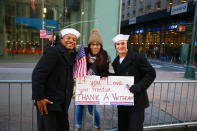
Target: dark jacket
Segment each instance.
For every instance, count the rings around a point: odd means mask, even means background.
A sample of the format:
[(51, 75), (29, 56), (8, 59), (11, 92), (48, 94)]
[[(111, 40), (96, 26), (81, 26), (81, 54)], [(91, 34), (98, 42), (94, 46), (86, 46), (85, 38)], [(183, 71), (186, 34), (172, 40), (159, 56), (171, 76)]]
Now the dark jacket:
[(75, 57), (75, 53), (68, 54), (68, 50), (61, 44), (56, 45), (58, 46), (48, 48), (46, 50), (34, 69), (32, 75), (32, 96), (33, 100), (40, 100), (46, 98), (53, 102), (53, 104), (51, 105), (47, 105), (48, 110), (61, 111), (67, 111), (70, 103), (73, 92), (74, 81), (73, 78), (72, 74), (74, 61)]
[(121, 108), (125, 108), (125, 112), (126, 110), (128, 111), (132, 110), (133, 111), (138, 111), (143, 110), (147, 107), (149, 106), (148, 96), (147, 93), (147, 89), (155, 79), (156, 75), (154, 68), (149, 64), (147, 60), (143, 55), (130, 51), (129, 51), (127, 55), (120, 65), (119, 62), (119, 56), (116, 57), (112, 64), (114, 71), (116, 76), (134, 76), (134, 85), (132, 86), (130, 91), (134, 93), (134, 106), (120, 106)]

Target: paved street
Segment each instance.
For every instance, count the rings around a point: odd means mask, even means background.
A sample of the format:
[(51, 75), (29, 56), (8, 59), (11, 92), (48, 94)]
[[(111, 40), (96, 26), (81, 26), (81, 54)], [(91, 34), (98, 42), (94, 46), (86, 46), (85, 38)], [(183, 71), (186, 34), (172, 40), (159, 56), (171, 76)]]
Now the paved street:
[[(9, 80), (7, 79), (14, 80), (29, 80), (31, 79), (31, 75), (33, 68), (35, 65), (35, 63), (22, 63), (24, 64), (18, 63), (0, 63), (0, 80)], [(156, 80), (187, 80), (189, 79), (184, 79), (185, 65), (178, 64), (160, 61), (159, 60), (155, 60), (151, 59), (152, 60), (149, 60), (153, 66), (156, 70), (157, 71), (157, 75)], [(197, 72), (196, 73), (197, 75)]]
[[(35, 126), (36, 125), (35, 108), (33, 113), (32, 111), (31, 90), (31, 84), (25, 84), (21, 90), (20, 84), (12, 84), (10, 87), (10, 95), (9, 92), (9, 84), (0, 84), (0, 131), (5, 131), (8, 127), (8, 122), (7, 124), (9, 112), (11, 117), (10, 122), (10, 130), (20, 129), (20, 123), (22, 126), (22, 130), (26, 131), (32, 129), (32, 124)], [(167, 123), (165, 122), (175, 123), (181, 121), (178, 116), (179, 114), (171, 112), (172, 102), (168, 101), (171, 100), (170, 94), (168, 100), (162, 100), (160, 104), (157, 103), (161, 99), (159, 95), (160, 89), (159, 85), (153, 85), (149, 90), (150, 106), (146, 111), (146, 117), (144, 125), (148, 125), (158, 123)], [(31, 80), (31, 75), (33, 68), (36, 65), (33, 63), (16, 64), (8, 63), (10, 64), (4, 63), (0, 63), (0, 80)], [(156, 80), (161, 80), (178, 81), (189, 80), (183, 78), (184, 73), (177, 73), (184, 71), (184, 68), (181, 70), (182, 65), (175, 65), (181, 68), (174, 67), (171, 63), (158, 63), (154, 61), (151, 61), (152, 65), (155, 67), (157, 74)], [(109, 106), (99, 106), (97, 107), (101, 114), (103, 128), (107, 129), (111, 128), (117, 128), (117, 111), (115, 107)], [(71, 129), (75, 128), (74, 127), (74, 101), (72, 101), (69, 115), (70, 120), (71, 124)], [(92, 124), (91, 123), (92, 118), (87, 114), (87, 130), (91, 128)], [(153, 87), (157, 87), (155, 91), (154, 97), (154, 101), (152, 101), (153, 97)], [(173, 107), (177, 110), (179, 106), (177, 105)], [(20, 120), (20, 114), (24, 115)], [(184, 114), (184, 110), (181, 110), (183, 116)], [(9, 105), (9, 95), (10, 97), (10, 108)], [(22, 102), (22, 108), (19, 106)], [(168, 103), (168, 107), (166, 107), (166, 103)], [(176, 91), (177, 94), (181, 92)], [(21, 91), (22, 93), (22, 100), (21, 97)], [(163, 90), (164, 93), (167, 90)], [(185, 103), (183, 98), (183, 104)], [(178, 96), (176, 99), (179, 100)], [(115, 114), (112, 116), (113, 112)], [(32, 118), (34, 120), (32, 123)], [(165, 65), (169, 64), (169, 66)], [(176, 92), (172, 89), (172, 91)], [(187, 90), (183, 92), (187, 92)], [(32, 117), (32, 113), (34, 114)], [(112, 120), (113, 117), (113, 122)]]
[[(167, 62), (162, 61), (158, 60), (150, 59), (152, 60), (149, 60), (152, 64), (154, 68), (158, 70), (163, 71), (171, 72), (179, 74), (184, 74), (185, 72), (186, 66), (188, 65), (184, 64), (179, 64)], [(197, 72), (194, 73), (197, 75)], [(197, 69), (196, 67), (195, 70)]]

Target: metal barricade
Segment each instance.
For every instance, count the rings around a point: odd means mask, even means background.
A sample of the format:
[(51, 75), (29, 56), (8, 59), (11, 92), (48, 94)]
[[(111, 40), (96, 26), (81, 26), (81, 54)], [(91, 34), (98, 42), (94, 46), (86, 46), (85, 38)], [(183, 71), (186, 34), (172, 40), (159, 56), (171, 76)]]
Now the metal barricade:
[(146, 109), (144, 126), (145, 124), (145, 129), (153, 128), (163, 128), (171, 126), (187, 125), (197, 124), (197, 109), (196, 111), (197, 105), (197, 81), (155, 81), (148, 90), (148, 93), (150, 104), (149, 108)]
[(0, 80), (0, 130), (5, 131), (20, 131), (25, 130), (23, 131), (30, 130), (28, 131), (33, 131), (36, 129), (34, 129), (36, 125), (34, 125), (35, 121), (35, 115), (33, 103), (31, 99), (31, 81), (25, 80)]
[[(197, 123), (197, 110), (195, 110), (197, 107), (197, 91), (196, 87), (197, 81), (155, 81), (149, 88), (147, 91), (149, 97), (150, 105), (145, 111), (145, 119), (144, 123), (145, 129), (163, 127), (177, 125), (193, 124)], [(32, 93), (31, 85), (31, 81), (25, 80), (0, 80), (0, 131), (35, 131), (37, 130), (36, 109), (32, 100), (31, 99), (31, 91)], [(117, 110), (116, 106), (96, 106), (97, 110), (100, 112), (101, 118), (101, 125), (103, 130), (108, 130), (117, 129)], [(69, 118), (71, 129), (73, 131), (75, 127), (75, 111), (74, 98), (72, 100), (69, 111)], [(87, 117), (86, 124), (86, 129), (88, 130), (92, 129), (92, 116), (88, 115), (90, 113), (86, 113)]]

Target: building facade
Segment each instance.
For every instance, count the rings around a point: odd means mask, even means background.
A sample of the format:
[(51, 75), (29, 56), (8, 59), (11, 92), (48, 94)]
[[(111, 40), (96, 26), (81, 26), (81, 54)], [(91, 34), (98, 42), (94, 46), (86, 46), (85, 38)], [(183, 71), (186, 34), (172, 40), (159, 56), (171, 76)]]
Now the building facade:
[(133, 45), (134, 50), (144, 53), (147, 57), (159, 59), (169, 61), (180, 63), (186, 61), (188, 57), (189, 47), (191, 43), (192, 29), (195, 7), (195, 2), (191, 0), (122, 0), (122, 12), (121, 33), (132, 34), (132, 40), (131, 44)]
[[(56, 1), (52, 0), (0, 0), (0, 62), (36, 62), (42, 54), (43, 50), (49, 46), (49, 40), (40, 38), (40, 30), (46, 30), (47, 35), (53, 34), (58, 35), (59, 29), (64, 28), (74, 28), (80, 31), (81, 35), (78, 44), (84, 42), (86, 46), (91, 29), (96, 28), (100, 31), (105, 43), (110, 43), (108, 44), (104, 44), (104, 48), (108, 50), (111, 48), (111, 38), (119, 31), (120, 19), (120, 0), (107, 0), (109, 1), (101, 0), (60, 0)], [(113, 57), (115, 56), (115, 48), (108, 53)], [(114, 4), (114, 8), (109, 8), (110, 4)]]
[[(52, 34), (56, 32), (61, 28), (65, 26), (69, 25), (73, 22), (79, 21), (81, 19), (81, 15), (78, 15), (81, 10), (80, 0), (74, 2), (71, 0), (60, 0), (56, 1), (50, 0), (0, 0), (0, 21), (1, 22), (0, 27), (0, 61), (5, 60), (23, 60), (31, 62), (31, 60), (37, 60), (40, 56), (45, 48), (48, 47), (48, 39), (40, 39), (40, 30), (46, 30)], [(79, 29), (81, 25), (75, 25), (71, 27)]]
[[(1, 31), (3, 37), (1, 40), (1, 55), (6, 54), (10, 55), (21, 54), (29, 54), (31, 50), (32, 49), (36, 48), (36, 50), (41, 50), (40, 40), (39, 39), (39, 30), (42, 29), (42, 14), (42, 7), (41, 3), (34, 3), (33, 8), (31, 6), (31, 1), (18, 0), (12, 1), (14, 0), (6, 0), (8, 1), (3, 0), (2, 2), (1, 0), (1, 11), (2, 13), (0, 18), (2, 22)], [(57, 12), (53, 11), (51, 7), (50, 9), (46, 3), (45, 5), (44, 5), (47, 10), (45, 18), (46, 20), (50, 20), (55, 24), (53, 28), (50, 29), (57, 29), (57, 24), (56, 20)]]

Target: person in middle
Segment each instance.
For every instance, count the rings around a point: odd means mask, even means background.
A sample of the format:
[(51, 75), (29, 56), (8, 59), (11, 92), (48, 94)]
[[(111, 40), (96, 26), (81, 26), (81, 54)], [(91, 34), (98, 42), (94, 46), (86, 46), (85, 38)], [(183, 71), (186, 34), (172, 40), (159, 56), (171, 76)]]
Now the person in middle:
[[(88, 47), (85, 49), (87, 61), (88, 75), (97, 75), (103, 77), (108, 77), (106, 76), (110, 73), (108, 72), (109, 66), (109, 58), (107, 53), (103, 48), (103, 41), (100, 34), (99, 35), (99, 31), (95, 29), (93, 29), (90, 35), (88, 43)], [(76, 108), (76, 127), (75, 131), (81, 131), (82, 121), (84, 106), (85, 105), (77, 105)], [(100, 115), (98, 111), (97, 111), (95, 106), (93, 109), (93, 105), (88, 105), (88, 110), (91, 115), (93, 115), (93, 111), (95, 113), (94, 124), (95, 131), (99, 131), (101, 130)], [(95, 111), (92, 110), (95, 109)]]

